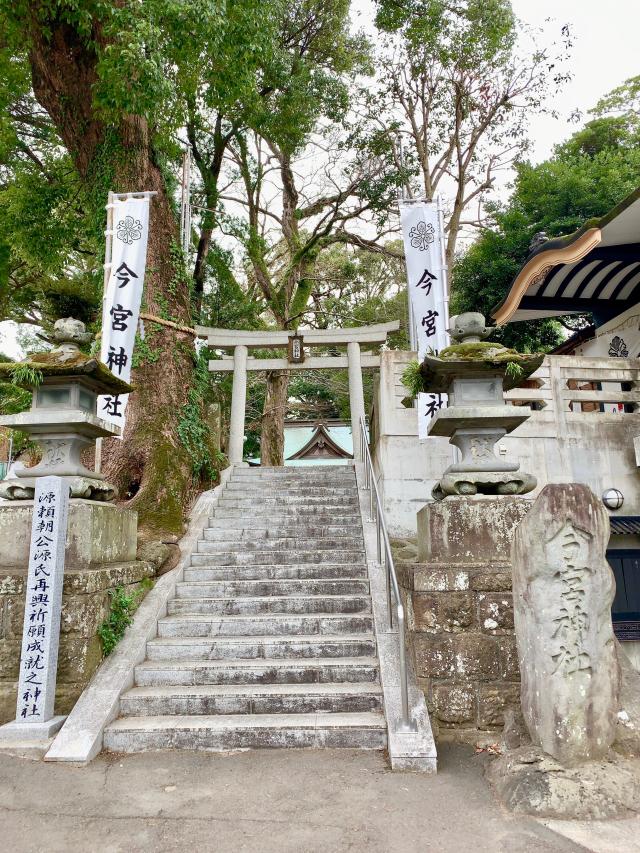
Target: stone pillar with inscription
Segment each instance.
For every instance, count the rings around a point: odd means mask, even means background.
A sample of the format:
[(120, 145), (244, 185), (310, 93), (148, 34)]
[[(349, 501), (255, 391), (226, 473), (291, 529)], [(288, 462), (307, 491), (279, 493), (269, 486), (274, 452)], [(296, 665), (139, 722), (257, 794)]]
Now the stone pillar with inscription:
[(533, 743), (566, 765), (604, 757), (614, 740), (616, 731), (620, 677), (611, 618), (611, 606), (615, 591), (614, 577), (605, 557), (609, 533), (609, 520), (604, 506), (587, 486), (579, 484), (551, 484), (546, 486), (516, 530), (512, 546), (514, 617), (521, 676), (521, 701), (524, 718)]
[(54, 717), (54, 710), (62, 599), (64, 565), (69, 499), (69, 486), (61, 477), (39, 477), (35, 483), (29, 562), (27, 578), (15, 722), (0, 727), (0, 741), (47, 739), (59, 729), (64, 721), (64, 716)]

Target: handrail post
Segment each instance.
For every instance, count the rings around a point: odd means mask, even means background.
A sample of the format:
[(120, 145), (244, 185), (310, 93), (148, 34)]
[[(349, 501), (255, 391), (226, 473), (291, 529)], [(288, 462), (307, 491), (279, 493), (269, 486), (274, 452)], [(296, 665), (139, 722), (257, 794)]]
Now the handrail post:
[(384, 564), (386, 583), (389, 624), (391, 631), (394, 627), (393, 612), (391, 593), (391, 573), (389, 563), (388, 551), (385, 548), (385, 560)]
[(401, 688), (402, 720), (400, 730), (409, 731), (415, 730), (415, 726), (410, 719), (407, 672), (405, 642), (404, 615), (402, 607), (398, 612), (399, 655), (400, 671), (401, 675), (400, 684)]
[[(397, 731), (407, 732), (418, 730), (416, 725), (410, 718), (408, 678), (405, 643), (405, 624), (404, 609), (399, 588), (388, 535), (369, 448), (366, 439), (366, 426), (362, 417), (360, 419), (361, 460), (364, 466), (365, 480), (365, 489), (369, 490), (369, 507), (370, 521), (376, 523), (377, 551), (377, 561), (384, 573), (390, 630), (394, 630), (394, 609), (392, 595), (395, 600), (395, 605), (399, 650), (399, 669), (402, 711), (401, 721), (397, 725)], [(384, 561), (381, 557), (384, 549)]]

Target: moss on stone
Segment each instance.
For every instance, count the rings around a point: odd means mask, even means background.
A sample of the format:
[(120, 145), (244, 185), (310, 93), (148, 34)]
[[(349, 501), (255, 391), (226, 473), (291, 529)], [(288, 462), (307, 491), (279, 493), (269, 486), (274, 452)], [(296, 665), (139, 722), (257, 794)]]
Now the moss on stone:
[(495, 364), (514, 363), (523, 367), (527, 366), (540, 358), (540, 354), (522, 354), (513, 349), (507, 348), (499, 344), (484, 341), (480, 342), (453, 344), (440, 351), (438, 357), (445, 361), (475, 361)]
[[(94, 356), (89, 356), (81, 352), (71, 353), (58, 350), (31, 354), (26, 360), (19, 362), (0, 363), (0, 379), (7, 381), (12, 381), (17, 367), (26, 366), (39, 373), (45, 378), (50, 377), (62, 377), (83, 376), (93, 379), (103, 387), (105, 392), (122, 393), (128, 393), (133, 390), (132, 386), (117, 377), (102, 363)], [(33, 387), (19, 381), (15, 382), (22, 387)]]

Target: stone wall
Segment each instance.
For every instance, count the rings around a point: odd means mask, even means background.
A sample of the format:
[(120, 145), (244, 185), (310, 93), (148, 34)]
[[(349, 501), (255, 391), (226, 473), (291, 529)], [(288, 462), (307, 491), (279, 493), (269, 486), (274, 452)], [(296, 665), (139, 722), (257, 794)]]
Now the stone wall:
[(515, 527), (529, 509), (530, 502), (521, 498), (449, 498), (444, 502), (428, 504), (418, 515), (418, 546), (397, 551), (398, 574), (406, 596), (408, 640), (418, 680), (423, 690), (439, 737), (475, 742), (481, 732), (491, 732), (502, 728), (505, 709), (519, 705), (520, 678), (513, 622), (513, 600), (511, 590), (510, 544)]
[[(106, 504), (74, 499), (70, 503), (66, 550), (55, 712), (62, 715), (69, 712), (91, 678), (102, 659), (102, 646), (97, 631), (110, 612), (110, 591), (120, 586), (127, 592), (134, 591), (144, 578), (153, 577), (155, 569), (151, 562), (136, 560), (136, 513)], [(15, 718), (17, 685), (23, 623), (32, 501), (0, 503), (0, 724)]]
[[(96, 632), (108, 615), (110, 608), (109, 590), (122, 586), (127, 593), (135, 590), (142, 579), (153, 576), (153, 566), (149, 563), (135, 561), (91, 570), (72, 570), (65, 573), (64, 581), (55, 711), (56, 714), (67, 714), (80, 696), (102, 659), (101, 642)], [(0, 724), (15, 718), (16, 708), (16, 695), (24, 611), (26, 570), (0, 568)]]

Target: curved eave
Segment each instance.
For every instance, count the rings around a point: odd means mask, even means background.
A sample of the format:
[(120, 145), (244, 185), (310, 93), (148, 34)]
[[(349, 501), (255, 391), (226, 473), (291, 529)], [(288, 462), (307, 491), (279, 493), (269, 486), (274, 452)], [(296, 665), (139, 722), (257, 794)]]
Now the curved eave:
[(567, 244), (565, 237), (550, 241), (529, 258), (514, 281), (506, 298), (492, 313), (497, 325), (504, 325), (512, 319), (519, 307), (522, 300), (530, 286), (545, 276), (552, 268), (561, 264), (570, 264), (579, 261), (595, 248), (602, 241), (602, 232), (600, 227), (591, 227), (578, 233), (576, 237)]
[[(549, 240), (528, 257), (512, 285), (506, 298), (492, 311), (491, 315), (498, 325), (505, 325), (518, 311), (518, 319), (532, 319), (545, 316), (551, 317), (569, 313), (578, 313), (596, 307), (601, 307), (602, 300), (595, 306), (587, 306), (584, 301), (574, 300), (573, 306), (568, 306), (564, 300), (562, 305), (553, 305), (549, 302), (548, 308), (538, 305), (534, 311), (519, 311), (518, 309), (528, 290), (537, 280), (544, 280), (557, 265), (575, 263), (583, 259), (601, 242), (611, 248), (616, 245), (623, 245), (631, 240), (634, 244), (638, 238), (611, 239), (611, 230), (630, 213), (629, 209), (635, 202), (640, 201), (640, 186), (604, 215), (588, 220), (582, 227), (570, 234)], [(597, 234), (599, 239), (595, 240)]]

